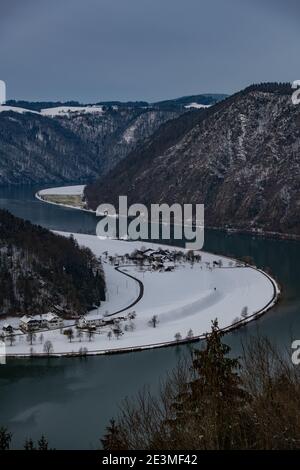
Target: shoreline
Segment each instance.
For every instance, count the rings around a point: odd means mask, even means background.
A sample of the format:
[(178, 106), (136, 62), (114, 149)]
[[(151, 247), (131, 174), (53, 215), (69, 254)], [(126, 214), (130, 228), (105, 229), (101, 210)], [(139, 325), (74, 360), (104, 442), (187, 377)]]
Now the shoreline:
[(37, 191), (34, 196), (37, 199), (41, 202), (58, 206), (64, 207), (70, 209), (78, 210), (91, 213), (96, 214), (96, 211), (93, 211), (93, 210), (80, 207), (72, 205), (69, 205), (61, 203), (50, 201), (46, 199), (45, 199), (40, 195), (40, 191), (43, 191), (41, 190), (39, 191)]
[[(239, 228), (224, 227), (212, 226), (206, 226), (207, 229), (215, 231), (221, 231), (228, 235), (234, 234), (249, 235), (258, 237), (262, 239), (285, 240), (289, 241), (293, 241), (300, 242), (300, 235), (287, 233), (268, 231), (263, 231), (255, 229)], [(39, 194), (42, 190), (35, 192), (35, 197), (40, 201), (46, 203), (63, 207), (71, 209), (79, 210), (93, 214), (96, 214), (96, 211), (91, 209), (83, 208), (73, 205), (69, 205), (61, 203), (50, 201), (44, 198)]]

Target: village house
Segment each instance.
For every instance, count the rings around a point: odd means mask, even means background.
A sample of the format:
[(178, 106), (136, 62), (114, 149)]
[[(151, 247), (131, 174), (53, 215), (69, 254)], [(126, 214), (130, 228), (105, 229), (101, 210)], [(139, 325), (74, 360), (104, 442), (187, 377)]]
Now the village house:
[(34, 331), (39, 329), (41, 325), (40, 319), (29, 316), (27, 316), (26, 315), (22, 317), (20, 321), (20, 328), (24, 331)]
[(6, 333), (13, 333), (14, 329), (12, 325), (8, 323), (4, 323), (3, 328), (2, 326), (2, 330)]
[(106, 324), (101, 315), (100, 317), (99, 314), (89, 314), (89, 315), (80, 319), (79, 324), (78, 326), (82, 328), (94, 328), (98, 327), (103, 326)]
[(48, 312), (48, 313), (41, 315), (41, 327), (45, 327), (51, 329), (59, 328), (63, 327), (64, 323), (62, 318), (61, 318), (57, 315), (51, 312)]
[(23, 316), (20, 321), (20, 328), (24, 331), (34, 331), (45, 328), (52, 329), (59, 328), (63, 327), (64, 323), (62, 318), (52, 312), (48, 312), (48, 313), (33, 317), (29, 316)]

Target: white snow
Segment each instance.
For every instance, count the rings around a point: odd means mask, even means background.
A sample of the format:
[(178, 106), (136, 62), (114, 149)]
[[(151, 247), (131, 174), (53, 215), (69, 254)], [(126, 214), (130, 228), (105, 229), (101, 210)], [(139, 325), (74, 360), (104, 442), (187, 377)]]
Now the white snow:
[(92, 114), (96, 113), (99, 114), (103, 114), (103, 107), (101, 106), (85, 106), (87, 107), (79, 106), (61, 106), (59, 107), (43, 109), (42, 109), (40, 114), (44, 116), (52, 117), (61, 116), (69, 116), (73, 114)]
[(39, 200), (46, 203), (65, 207), (82, 211), (87, 212), (95, 213), (95, 210), (85, 208), (81, 205), (69, 204), (58, 202), (50, 201), (42, 196), (49, 195), (55, 196), (57, 195), (82, 196), (84, 191), (85, 185), (76, 185), (72, 186), (68, 186), (44, 189), (39, 191), (34, 196)]
[(130, 144), (134, 139), (135, 132), (136, 130), (136, 124), (134, 124), (127, 128), (123, 135), (123, 140), (128, 144)]
[(0, 105), (0, 112), (5, 112), (12, 111), (21, 114), (28, 113), (39, 114), (38, 112), (31, 110), (23, 108), (10, 106), (2, 105)]
[[(218, 318), (220, 328), (229, 327), (235, 318), (241, 316), (242, 309), (247, 305), (249, 317), (271, 306), (276, 300), (279, 290), (270, 277), (257, 269), (246, 266), (237, 267), (234, 260), (201, 251), (202, 261), (191, 266), (188, 262), (177, 263), (174, 272), (155, 272), (145, 266), (143, 271), (137, 266), (119, 266), (123, 273), (117, 271), (114, 266), (109, 264), (105, 252), (109, 255), (132, 253), (134, 249), (144, 247), (157, 249), (159, 246), (142, 242), (130, 242), (107, 239), (100, 239), (93, 235), (73, 234), (80, 244), (88, 247), (98, 256), (102, 257), (107, 286), (107, 300), (97, 309), (90, 312), (86, 317), (101, 318), (128, 306), (139, 296), (139, 284), (134, 280), (122, 274), (127, 272), (144, 283), (144, 296), (135, 306), (115, 316), (125, 316), (134, 310), (136, 314), (134, 331), (125, 331), (120, 339), (108, 338), (109, 326), (98, 330), (91, 342), (84, 336), (80, 342), (76, 335), (72, 343), (58, 330), (43, 331), (44, 341), (48, 340), (52, 342), (55, 354), (77, 353), (80, 348), (86, 347), (89, 354), (125, 349), (154, 347), (165, 343), (174, 342), (174, 335), (179, 332), (184, 340), (190, 328), (195, 336), (199, 336), (210, 330), (212, 320)], [(12, 345), (7, 344), (7, 355), (30, 354), (30, 347), (23, 336)], [(158, 316), (159, 322), (156, 328), (150, 327), (148, 323), (154, 314)], [(43, 353), (43, 345), (36, 341), (32, 346), (35, 353)], [(224, 267), (213, 267), (213, 262), (221, 259)], [(2, 321), (12, 323), (12, 319), (8, 318)], [(123, 330), (126, 323), (121, 323)], [(177, 249), (168, 247), (169, 251)], [(274, 284), (276, 293), (274, 298)], [(71, 234), (61, 233), (66, 236)]]
[(43, 116), (51, 117), (62, 116), (68, 116), (76, 114), (99, 114), (103, 115), (104, 111), (102, 106), (64, 106), (51, 108), (43, 109), (39, 112), (28, 109), (17, 107), (12, 106), (0, 105), (0, 112), (4, 112), (11, 111), (22, 114), (27, 113), (39, 114)]
[(72, 185), (74, 186), (57, 187), (53, 188), (49, 188), (41, 190), (37, 193), (40, 195), (82, 195), (85, 187), (85, 185)]
[(208, 108), (212, 105), (208, 105), (197, 103), (198, 102), (194, 102), (184, 106), (186, 109), (194, 108), (199, 109)]

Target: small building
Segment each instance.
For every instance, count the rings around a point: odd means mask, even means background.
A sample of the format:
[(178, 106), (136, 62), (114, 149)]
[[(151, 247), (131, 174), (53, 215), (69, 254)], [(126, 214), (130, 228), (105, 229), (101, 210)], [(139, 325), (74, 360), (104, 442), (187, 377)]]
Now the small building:
[(97, 327), (104, 326), (106, 323), (102, 317), (98, 314), (90, 314), (82, 318), (80, 326), (83, 328), (86, 327)]
[(63, 319), (54, 313), (50, 312), (48, 312), (48, 313), (41, 315), (41, 327), (45, 327), (50, 329), (54, 329), (63, 327), (64, 325)]
[(4, 323), (2, 330), (6, 333), (13, 333), (14, 329), (12, 325), (8, 323)]
[(38, 330), (41, 326), (41, 321), (37, 318), (32, 317), (30, 316), (26, 316), (26, 315), (22, 317), (20, 321), (20, 328), (25, 331), (31, 331)]

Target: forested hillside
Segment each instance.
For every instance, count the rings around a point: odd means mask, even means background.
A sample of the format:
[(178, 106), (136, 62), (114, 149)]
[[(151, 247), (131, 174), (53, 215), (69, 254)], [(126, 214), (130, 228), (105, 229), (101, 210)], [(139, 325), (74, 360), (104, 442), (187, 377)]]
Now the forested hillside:
[(38, 314), (45, 313), (57, 305), (63, 308), (66, 314), (77, 315), (82, 314), (105, 299), (105, 282), (101, 264), (88, 248), (79, 247), (75, 239), (57, 235), (39, 226), (34, 226), (29, 222), (15, 217), (6, 211), (0, 209), (0, 315), (7, 315)]
[(76, 181), (88, 181), (105, 174), (156, 131), (164, 123), (188, 111), (185, 106), (193, 99), (193, 106), (211, 105), (222, 99), (223, 95), (197, 95), (193, 96), (151, 104), (146, 102), (131, 102), (127, 103), (115, 102), (99, 103), (95, 106), (84, 106), (75, 101), (65, 102), (41, 102), (9, 101), (6, 106), (0, 106), (0, 184), (65, 183)]
[[(267, 83), (252, 86), (195, 115), (194, 122), (185, 114), (161, 127), (148, 141), (133, 152), (105, 177), (86, 188), (85, 195), (89, 206), (95, 209), (99, 203), (106, 202), (116, 204), (119, 195), (127, 195), (130, 203), (203, 203), (205, 207), (205, 220), (206, 226), (235, 228), (243, 230), (255, 230), (276, 232), (300, 236), (300, 106), (293, 105), (291, 97), (293, 91), (290, 84)], [(190, 124), (185, 126), (187, 118)]]

